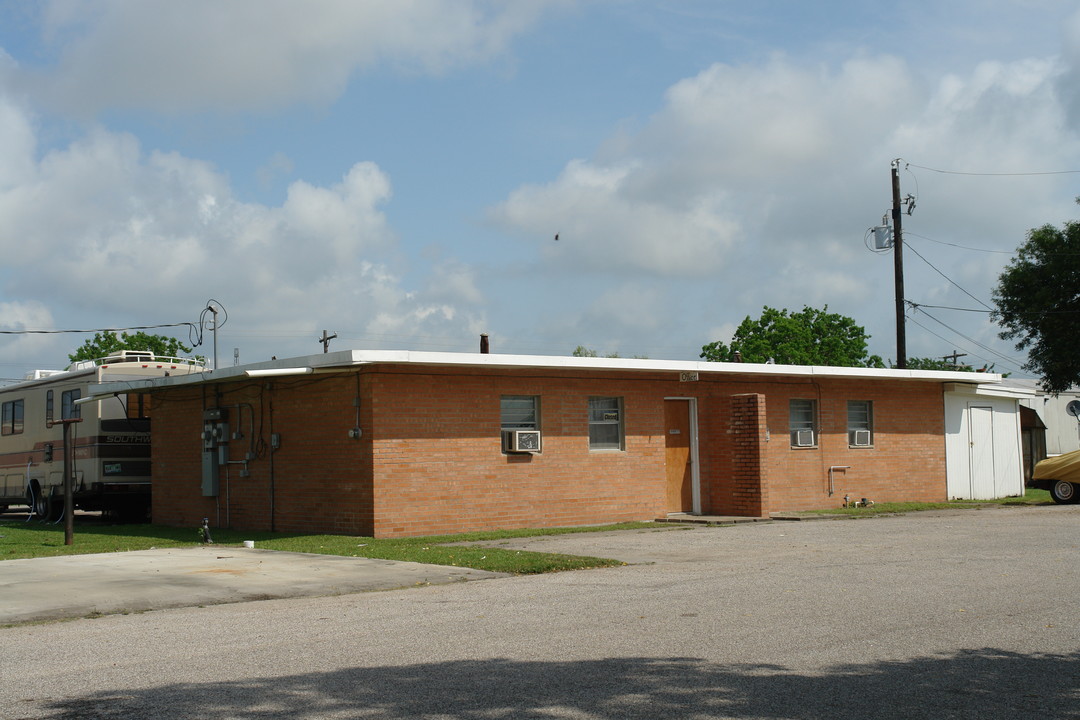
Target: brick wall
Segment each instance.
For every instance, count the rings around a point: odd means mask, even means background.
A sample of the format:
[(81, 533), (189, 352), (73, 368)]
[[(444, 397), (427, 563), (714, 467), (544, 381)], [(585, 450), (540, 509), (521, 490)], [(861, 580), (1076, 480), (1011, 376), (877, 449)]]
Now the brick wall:
[[(632, 374), (608, 372), (430, 368), (386, 365), (340, 374), (155, 391), (153, 407), (154, 520), (193, 527), (205, 516), (216, 526), (393, 537), (512, 527), (580, 525), (656, 518), (666, 514), (664, 397), (697, 398), (702, 511), (708, 514), (766, 515), (771, 512), (839, 506), (845, 493), (877, 501), (946, 499), (942, 386), (938, 383), (736, 376), (682, 383), (665, 373)], [(223, 467), (220, 496), (201, 498), (201, 432), (203, 407), (231, 406), (230, 425), (246, 435), (230, 443), (231, 459), (254, 451), (249, 477), (239, 478), (240, 464)], [(539, 395), (543, 452), (536, 455), (507, 455), (500, 450), (500, 396)], [(589, 396), (622, 397), (625, 423), (625, 451), (589, 450), (587, 404)], [(788, 430), (788, 402), (792, 397), (817, 400), (820, 430), (815, 448), (791, 448)], [(868, 449), (847, 446), (847, 400), (870, 400), (874, 410), (874, 445)], [(355, 397), (360, 397), (361, 440), (347, 437), (356, 420)], [(851, 466), (834, 474), (834, 493), (829, 496), (828, 467)], [(270, 433), (281, 435), (281, 449), (270, 451)]]
[[(463, 532), (467, 530), (540, 526), (561, 526), (652, 519), (665, 513), (663, 408), (648, 386), (624, 379), (547, 376), (408, 374), (390, 372), (373, 374), (373, 451), (375, 470), (375, 533), (386, 536)], [(543, 452), (535, 455), (504, 454), (501, 449), (500, 402), (501, 395), (539, 395)], [(590, 396), (623, 397), (626, 452), (588, 449), (587, 401)]]
[(152, 518), (154, 522), (168, 525), (197, 527), (203, 517), (209, 517), (213, 526), (217, 526), (215, 508), (211, 499), (203, 499), (200, 494), (201, 482), (201, 462), (202, 394), (199, 389), (186, 388), (153, 395), (150, 411), (152, 421), (151, 444), (152, 474)]
[[(944, 501), (947, 497), (945, 458), (943, 391), (939, 383), (925, 382), (834, 380), (779, 385), (769, 389), (767, 418), (770, 434), (768, 445), (768, 474), (770, 481), (769, 512), (839, 507), (845, 494), (876, 501)], [(820, 435), (816, 447), (792, 448), (788, 431), (789, 400), (793, 398), (817, 400)], [(874, 431), (872, 448), (851, 448), (847, 443), (847, 400), (870, 400), (873, 404)], [(851, 466), (846, 470), (835, 470), (833, 494), (829, 496), (829, 466)]]
[(722, 509), (724, 513), (743, 516), (765, 516), (769, 505), (768, 472), (765, 455), (766, 417), (765, 396), (758, 394), (748, 393), (731, 396), (731, 407), (730, 434), (732, 442), (729, 452), (731, 499), (726, 505), (714, 500), (714, 512)]
[[(356, 425), (355, 397), (360, 393), (361, 427), (370, 427), (370, 410), (354, 373), (339, 376), (210, 385), (205, 399), (201, 390), (182, 389), (155, 393), (152, 441), (154, 521), (174, 525), (195, 525), (208, 516), (212, 527), (289, 531), (314, 531), (362, 535), (372, 535), (371, 438), (350, 439), (347, 432)], [(229, 460), (240, 461), (250, 452), (256, 457), (247, 463), (248, 477), (241, 477), (242, 463), (234, 462), (222, 467), (219, 494), (215, 499), (201, 496), (202, 411), (214, 406), (227, 408), (231, 432), (240, 431), (244, 437), (229, 440)], [(271, 435), (280, 436), (280, 449), (270, 449)]]

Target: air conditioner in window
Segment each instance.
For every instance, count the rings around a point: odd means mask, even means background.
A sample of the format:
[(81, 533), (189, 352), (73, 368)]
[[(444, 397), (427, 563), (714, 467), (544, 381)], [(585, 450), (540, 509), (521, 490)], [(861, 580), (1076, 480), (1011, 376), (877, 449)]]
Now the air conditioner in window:
[(795, 434), (795, 446), (800, 447), (809, 447), (814, 445), (814, 430), (798, 430)]
[(868, 430), (857, 430), (853, 432), (853, 446), (866, 447), (871, 445), (871, 432)]
[(512, 430), (503, 432), (503, 448), (505, 452), (520, 453), (539, 453), (541, 450), (541, 434), (539, 430)]

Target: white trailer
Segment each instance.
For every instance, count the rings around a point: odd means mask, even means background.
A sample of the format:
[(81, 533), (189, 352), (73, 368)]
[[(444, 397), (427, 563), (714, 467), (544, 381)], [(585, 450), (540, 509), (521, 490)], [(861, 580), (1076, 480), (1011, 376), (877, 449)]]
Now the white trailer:
[(202, 360), (155, 356), (150, 352), (125, 350), (104, 358), (78, 362), (63, 371), (36, 370), (20, 382), (0, 387), (0, 509), (24, 505), (41, 517), (59, 517), (63, 511), (63, 420), (82, 418), (72, 425), (74, 502), (77, 509), (104, 511), (126, 519), (143, 519), (149, 516), (151, 489), (149, 395), (121, 393), (90, 401), (89, 386), (105, 382), (130, 382), (133, 389), (144, 379), (206, 371)]

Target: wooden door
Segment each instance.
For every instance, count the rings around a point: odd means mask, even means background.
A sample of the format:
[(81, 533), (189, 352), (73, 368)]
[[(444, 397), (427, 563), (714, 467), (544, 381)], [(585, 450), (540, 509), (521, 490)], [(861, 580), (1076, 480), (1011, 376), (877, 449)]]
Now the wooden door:
[(667, 512), (693, 512), (693, 502), (691, 441), (690, 402), (685, 400), (666, 400), (665, 406), (666, 473), (667, 477)]

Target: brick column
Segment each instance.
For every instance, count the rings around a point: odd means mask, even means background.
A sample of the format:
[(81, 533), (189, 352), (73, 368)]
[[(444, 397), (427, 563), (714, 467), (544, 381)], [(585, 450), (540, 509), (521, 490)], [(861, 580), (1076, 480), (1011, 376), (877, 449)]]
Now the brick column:
[(765, 465), (766, 405), (764, 395), (748, 393), (731, 396), (732, 473), (733, 485), (733, 502), (735, 514), (749, 516), (762, 517), (768, 514), (769, 503), (767, 470)]

